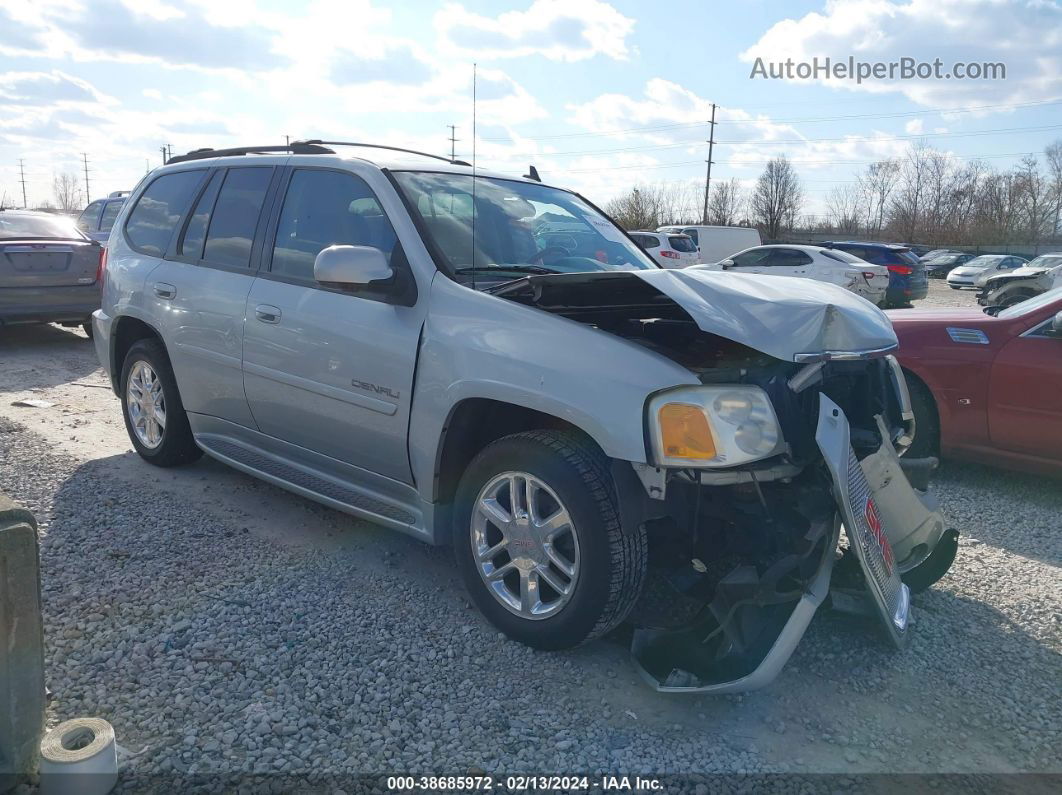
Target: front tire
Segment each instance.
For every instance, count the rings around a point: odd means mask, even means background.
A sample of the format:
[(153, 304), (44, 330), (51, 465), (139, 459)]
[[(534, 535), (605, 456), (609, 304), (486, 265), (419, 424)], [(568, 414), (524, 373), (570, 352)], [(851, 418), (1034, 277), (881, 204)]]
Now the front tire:
[(929, 389), (921, 382), (909, 376), (907, 380), (915, 422), (915, 437), (905, 456), (913, 459), (940, 456), (940, 432), (939, 419), (935, 401)]
[(571, 432), (540, 430), (511, 435), (491, 443), (476, 456), (462, 477), (456, 498), (453, 540), (456, 562), (471, 597), (490, 622), (509, 637), (538, 649), (567, 649), (607, 633), (623, 621), (638, 598), (646, 572), (647, 542), (644, 527), (621, 528), (618, 500), (606, 457), (591, 441)]
[(160, 341), (153, 339), (143, 339), (133, 344), (125, 357), (120, 380), (123, 416), (130, 439), (138, 454), (149, 463), (161, 467), (177, 466), (195, 461), (203, 454), (195, 443), (166, 352)]

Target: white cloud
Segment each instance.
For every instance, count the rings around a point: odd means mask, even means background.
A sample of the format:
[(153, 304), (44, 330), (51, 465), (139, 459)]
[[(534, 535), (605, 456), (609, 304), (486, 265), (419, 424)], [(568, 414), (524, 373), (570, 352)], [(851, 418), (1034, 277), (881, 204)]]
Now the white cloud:
[(435, 15), (434, 23), (444, 47), (470, 57), (492, 59), (540, 55), (553, 60), (570, 62), (587, 59), (599, 54), (618, 60), (626, 59), (631, 52), (626, 40), (634, 28), (634, 20), (624, 16), (612, 6), (600, 0), (534, 0), (526, 11), (508, 11), (493, 17), (475, 13), (458, 4), (449, 4)]
[(761, 57), (765, 65), (787, 61), (810, 62), (814, 57), (872, 62), (891, 62), (905, 56), (929, 63), (939, 57), (945, 74), (957, 63), (1005, 63), (1006, 80), (947, 79), (869, 80), (861, 83), (848, 79), (825, 78), (818, 81), (837, 88), (875, 93), (899, 92), (916, 103), (935, 108), (1048, 100), (1062, 96), (1062, 5), (1044, 0), (913, 0), (903, 3), (887, 0), (827, 0), (823, 11), (776, 23), (740, 57), (752, 65)]
[(922, 134), (924, 130), (924, 123), (922, 119), (918, 118), (909, 120), (904, 127), (906, 133), (915, 135)]

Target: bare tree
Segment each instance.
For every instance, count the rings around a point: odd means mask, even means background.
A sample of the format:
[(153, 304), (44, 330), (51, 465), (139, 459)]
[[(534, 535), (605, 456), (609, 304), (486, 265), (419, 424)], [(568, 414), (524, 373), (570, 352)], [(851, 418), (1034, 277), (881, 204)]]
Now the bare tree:
[(710, 192), (708, 208), (708, 223), (713, 225), (726, 226), (734, 226), (743, 214), (743, 207), (746, 201), (739, 182), (735, 177), (727, 181), (717, 181)]
[(612, 199), (605, 206), (606, 212), (623, 227), (630, 230), (639, 229), (651, 230), (663, 225), (696, 223), (698, 219), (698, 206), (699, 196), (696, 188), (692, 184), (683, 182), (663, 182), (656, 184), (638, 184), (628, 192)]
[(858, 186), (847, 184), (834, 187), (826, 198), (827, 219), (832, 231), (847, 234), (860, 234), (861, 220), (865, 215), (863, 211), (864, 197)]
[(65, 212), (73, 212), (83, 208), (82, 192), (78, 180), (74, 175), (65, 172), (54, 176), (53, 181), (53, 190), (56, 207)]
[(771, 240), (778, 239), (782, 230), (794, 226), (804, 200), (803, 190), (799, 178), (790, 163), (783, 155), (770, 160), (760, 176), (752, 193), (749, 204), (753, 220), (762, 227), (766, 237)]
[(886, 220), (886, 214), (892, 194), (899, 180), (899, 165), (896, 160), (886, 159), (871, 164), (858, 180), (858, 187), (861, 193), (865, 210), (865, 226), (879, 236)]
[(1047, 165), (1048, 176), (1054, 208), (1054, 217), (1051, 232), (1053, 236), (1062, 234), (1062, 138), (1047, 146), (1045, 150), (1045, 158)]

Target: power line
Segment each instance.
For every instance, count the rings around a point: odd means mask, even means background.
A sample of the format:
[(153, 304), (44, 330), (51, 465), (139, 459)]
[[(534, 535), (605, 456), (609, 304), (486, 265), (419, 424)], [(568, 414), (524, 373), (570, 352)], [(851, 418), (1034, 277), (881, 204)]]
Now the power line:
[(711, 119), (709, 123), (710, 136), (708, 142), (709, 146), (705, 184), (702, 223), (708, 225), (708, 216), (709, 194), (714, 141), (716, 105), (713, 102), (712, 106)]
[(86, 193), (86, 204), (91, 202), (90, 192), (89, 169), (87, 157), (87, 153), (82, 153)]
[[(786, 119), (738, 119), (733, 121), (740, 123), (749, 123), (766, 121), (779, 124), (860, 119), (899, 118), (909, 116), (918, 116), (937, 113), (965, 113), (993, 109), (1014, 109), (1062, 105), (1062, 100), (1016, 103), (1008, 103), (950, 108), (927, 108), (916, 111), (855, 114), (832, 117), (797, 117)], [(525, 140), (540, 141), (573, 138), (615, 135), (636, 132), (652, 132), (671, 129), (699, 127), (704, 124), (704, 120), (672, 123), (606, 130), (536, 136), (527, 136)], [(483, 138), (486, 141), (505, 142), (510, 141), (511, 137)], [(748, 108), (727, 108), (723, 105), (724, 109), (737, 110), (748, 110)]]
[(22, 188), (23, 200), (23, 207), (28, 209), (28, 204), (26, 188), (26, 184), (24, 166), (24, 162), (22, 158), (19, 159), (20, 179)]
[(456, 154), (455, 145), (458, 140), (461, 140), (455, 138), (456, 129), (455, 125), (446, 125), (450, 130), (450, 135), (448, 140), (450, 141), (450, 157), (451, 161), (456, 160)]

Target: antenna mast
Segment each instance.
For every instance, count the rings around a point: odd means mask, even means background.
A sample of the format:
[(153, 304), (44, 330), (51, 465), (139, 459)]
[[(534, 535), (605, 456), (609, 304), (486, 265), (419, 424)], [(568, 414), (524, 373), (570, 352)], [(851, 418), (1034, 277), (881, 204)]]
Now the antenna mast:
[(476, 244), (475, 230), (477, 213), (476, 196), (476, 168), (477, 164), (476, 151), (476, 95), (477, 73), (477, 65), (474, 61), (473, 68), (473, 103), (472, 126), (473, 137), (472, 142), (472, 214), (471, 225), (472, 229), (471, 252), (471, 262), (472, 288), (476, 290), (475, 279), (475, 266)]

